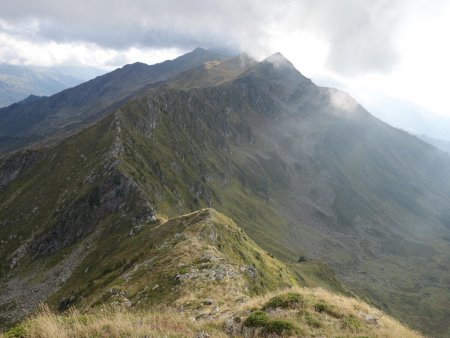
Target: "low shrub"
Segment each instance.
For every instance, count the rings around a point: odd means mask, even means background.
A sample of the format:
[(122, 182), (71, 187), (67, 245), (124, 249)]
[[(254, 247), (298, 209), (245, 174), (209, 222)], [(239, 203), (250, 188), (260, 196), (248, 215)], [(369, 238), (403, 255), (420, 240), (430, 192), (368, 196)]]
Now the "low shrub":
[(258, 311), (251, 313), (247, 318), (244, 323), (245, 326), (250, 327), (264, 327), (268, 324), (269, 320), (269, 319), (266, 313), (262, 311)]
[(332, 308), (328, 304), (320, 302), (321, 303), (316, 303), (314, 306), (314, 311), (320, 313), (324, 313), (339, 319), (343, 317), (344, 316), (337, 312)]
[(295, 329), (293, 325), (289, 322), (282, 320), (272, 320), (267, 323), (267, 324), (264, 329), (265, 334), (266, 333), (271, 333), (279, 335), (291, 335), (294, 331)]
[(328, 306), (326, 304), (322, 303), (318, 303), (314, 305), (314, 310), (317, 312), (322, 313), (327, 311), (328, 310)]
[(264, 310), (270, 309), (281, 308), (294, 308), (298, 307), (304, 303), (304, 301), (303, 296), (297, 293), (287, 293), (282, 295), (281, 295), (271, 298), (263, 307)]
[(244, 322), (244, 326), (249, 327), (259, 328), (263, 328), (263, 332), (267, 334), (288, 335), (292, 334), (295, 330), (295, 327), (289, 322), (282, 320), (278, 319), (274, 320), (269, 319), (268, 315), (262, 311), (257, 311), (250, 314)]

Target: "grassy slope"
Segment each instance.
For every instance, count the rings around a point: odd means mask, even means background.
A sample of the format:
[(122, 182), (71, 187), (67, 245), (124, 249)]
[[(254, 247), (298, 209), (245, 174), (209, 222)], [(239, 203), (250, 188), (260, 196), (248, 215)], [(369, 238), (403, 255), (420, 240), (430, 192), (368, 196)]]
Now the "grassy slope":
[[(312, 279), (313, 263), (299, 263), (295, 268), (297, 274), (292, 273), (288, 267), (262, 250), (230, 219), (212, 209), (205, 209), (168, 220), (161, 220), (137, 229), (133, 235), (123, 235), (115, 246), (104, 243), (93, 251), (60, 291), (74, 295), (71, 306), (75, 305), (79, 310), (72, 309), (63, 315), (55, 313), (46, 306), (27, 319), (7, 331), (3, 337), (127, 337), (195, 337), (202, 331), (217, 338), (232, 333), (235, 337), (248, 336), (266, 336), (271, 332), (286, 336), (315, 336), (319, 335), (357, 337), (419, 337), (418, 333), (413, 332), (383, 313), (359, 300), (331, 293), (323, 289), (299, 288), (298, 284), (317, 285)], [(322, 267), (321, 272), (331, 276), (329, 285), (339, 289), (339, 283)], [(250, 320), (259, 314), (263, 310), (265, 320), (255, 323)], [(108, 250), (107, 258), (98, 260), (98, 256), (104, 257), (104, 250)], [(85, 288), (81, 289), (87, 278), (89, 281)], [(326, 278), (319, 278), (323, 284)]]
[[(63, 141), (57, 146), (26, 154), (35, 158), (31, 165), (23, 170), (17, 179), (6, 185), (0, 194), (1, 232), (2, 244), (0, 248), (1, 263), (0, 296), (0, 305), (3, 323), (20, 318), (61, 287), (84, 258), (109, 232), (128, 231), (134, 222), (144, 222), (151, 212), (131, 181), (115, 168), (116, 127), (112, 116), (99, 124)], [(3, 162), (2, 173), (9, 171), (4, 167), (12, 164)]]
[(394, 319), (358, 300), (336, 295), (322, 289), (292, 288), (271, 293), (261, 297), (255, 297), (236, 306), (232, 314), (224, 317), (216, 318), (208, 317), (194, 321), (185, 315), (168, 310), (160, 311), (136, 311), (119, 308), (107, 308), (85, 312), (73, 310), (63, 315), (58, 315), (45, 308), (32, 317), (7, 332), (3, 337), (47, 337), (125, 337), (198, 337), (202, 332), (214, 337), (268, 337), (272, 334), (285, 337), (315, 337), (319, 336), (336, 337), (419, 338), (421, 335), (409, 329)]
[[(219, 305), (222, 312), (237, 301), (259, 294), (282, 287), (297, 285), (296, 277), (282, 264), (262, 251), (229, 218), (210, 209), (200, 211), (166, 221), (159, 221), (135, 230), (135, 234), (124, 233), (113, 236), (91, 253), (59, 292), (51, 298), (58, 302), (63, 294), (75, 296), (73, 303), (89, 307), (116, 301), (129, 303), (134, 307), (141, 308), (150, 305), (170, 305), (179, 308), (190, 309), (199, 317), (198, 307), (204, 299), (214, 299), (214, 303)], [(98, 256), (105, 258), (99, 261)]]

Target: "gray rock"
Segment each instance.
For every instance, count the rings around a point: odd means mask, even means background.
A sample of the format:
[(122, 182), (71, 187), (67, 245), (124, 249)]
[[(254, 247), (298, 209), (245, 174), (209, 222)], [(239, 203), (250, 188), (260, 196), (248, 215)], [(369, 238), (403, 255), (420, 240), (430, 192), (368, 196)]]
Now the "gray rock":
[(366, 323), (374, 325), (378, 324), (378, 318), (375, 316), (367, 314), (364, 314), (362, 317), (362, 318)]
[(250, 267), (252, 266), (248, 267), (246, 271), (247, 271), (248, 275), (253, 279), (255, 279), (257, 275), (257, 269), (254, 267)]
[(230, 318), (225, 321), (225, 333), (231, 336), (237, 336), (242, 334), (243, 330), (243, 319), (240, 317), (233, 317), (235, 318)]

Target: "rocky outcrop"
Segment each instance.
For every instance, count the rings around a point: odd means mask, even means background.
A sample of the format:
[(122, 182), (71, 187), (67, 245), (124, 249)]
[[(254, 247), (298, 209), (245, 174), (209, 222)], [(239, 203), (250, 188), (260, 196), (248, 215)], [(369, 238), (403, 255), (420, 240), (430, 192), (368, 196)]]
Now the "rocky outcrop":
[(26, 150), (24, 151), (18, 152), (0, 162), (0, 189), (3, 189), (10, 185), (17, 177), (25, 172), (40, 158), (45, 155), (45, 151)]
[(144, 222), (152, 220), (154, 216), (154, 212), (149, 204), (138, 197), (139, 193), (136, 184), (130, 179), (118, 173), (101, 184), (96, 186), (86, 194), (69, 205), (58, 218), (57, 222), (51, 225), (49, 230), (42, 233), (33, 240), (29, 248), (33, 258), (51, 255), (85, 238), (95, 230), (98, 223), (105, 217), (112, 213), (124, 208), (132, 201), (136, 201), (132, 207), (138, 212), (135, 214), (124, 214), (124, 217), (129, 218), (130, 223), (137, 222)]

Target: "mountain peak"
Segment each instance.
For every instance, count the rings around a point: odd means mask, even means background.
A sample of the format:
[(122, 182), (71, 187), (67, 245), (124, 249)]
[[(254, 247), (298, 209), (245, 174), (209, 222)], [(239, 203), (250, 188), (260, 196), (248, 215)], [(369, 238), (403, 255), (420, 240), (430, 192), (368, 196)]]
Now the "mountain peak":
[(261, 62), (266, 63), (270, 63), (277, 67), (286, 68), (291, 68), (295, 69), (294, 65), (282, 54), (280, 52), (276, 52), (268, 57)]
[(296, 88), (298, 85), (303, 86), (311, 84), (311, 80), (302, 75), (288, 59), (280, 53), (277, 52), (264, 59), (264, 60), (254, 65), (241, 75), (240, 78), (255, 77), (259, 79), (258, 81), (269, 81), (277, 84), (277, 86), (285, 88), (288, 92), (292, 88)]
[(141, 62), (137, 61), (139, 62), (135, 62), (131, 64), (128, 65), (130, 66), (148, 66), (148, 64)]
[(149, 65), (142, 62), (135, 62), (133, 63), (124, 65), (122, 68), (123, 69), (128, 69), (126, 70), (133, 69), (140, 69), (148, 67)]
[(190, 53), (202, 53), (207, 52), (207, 49), (206, 49), (202, 47), (197, 47)]

